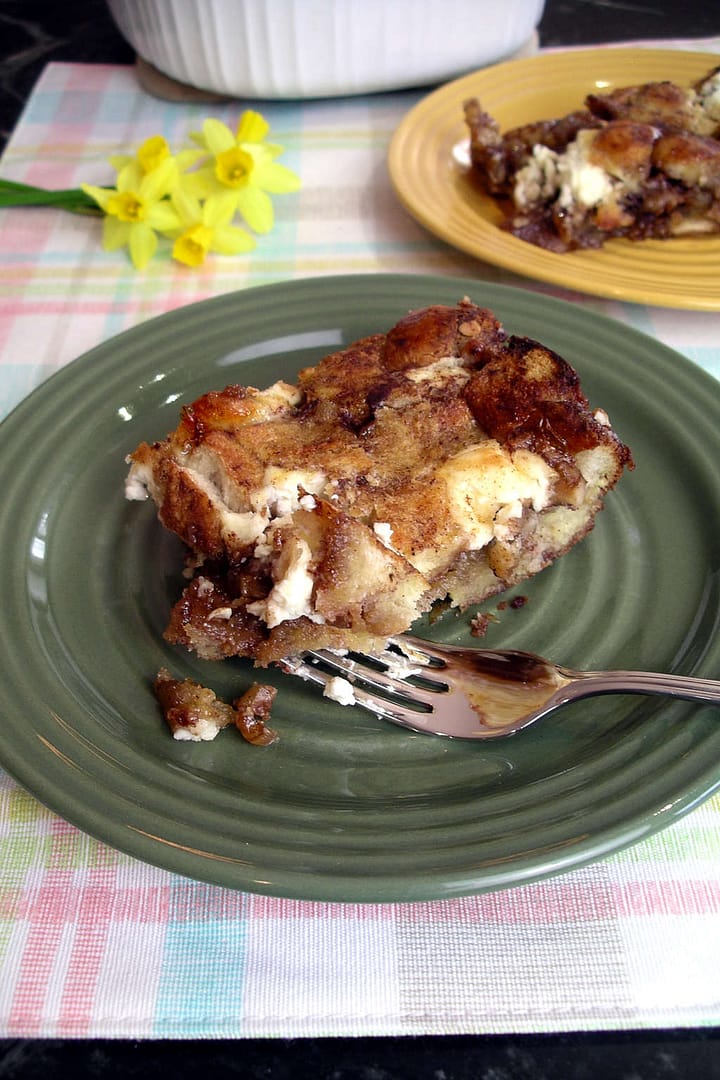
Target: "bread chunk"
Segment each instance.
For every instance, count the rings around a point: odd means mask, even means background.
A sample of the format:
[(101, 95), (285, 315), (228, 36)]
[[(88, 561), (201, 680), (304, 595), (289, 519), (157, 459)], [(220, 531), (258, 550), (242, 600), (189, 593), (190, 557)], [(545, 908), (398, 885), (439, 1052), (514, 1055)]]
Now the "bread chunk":
[(717, 233), (720, 229), (720, 67), (687, 89), (665, 81), (620, 88), (605, 94), (588, 94), (583, 108), (564, 117), (532, 123), (501, 134), (499, 126), (475, 98), (464, 102), (464, 115), (470, 134), (470, 154), (473, 170), (489, 193), (502, 199), (506, 215), (505, 227), (519, 238), (558, 253), (583, 248), (597, 248), (613, 237), (664, 239), (690, 233)]
[(256, 745), (269, 745), (277, 739), (277, 735), (267, 722), (270, 717), (272, 705), (277, 692), (273, 687), (255, 683), (230, 705), (218, 699), (212, 690), (189, 678), (176, 680), (166, 668), (161, 668), (155, 677), (153, 688), (164, 717), (173, 737), (180, 741), (211, 741), (225, 728), (234, 725), (246, 740)]
[(437, 602), (464, 609), (537, 573), (588, 533), (607, 493), (632, 463), (630, 451), (614, 433), (604, 411), (591, 408), (569, 363), (537, 342), (508, 335), (490, 311), (465, 299), (454, 306), (437, 305), (411, 312), (387, 333), (373, 334), (301, 371), (294, 386), (279, 381), (265, 390), (236, 386), (209, 392), (183, 408), (178, 428), (160, 442), (140, 445), (130, 456), (126, 496), (154, 499), (161, 522), (185, 541), (193, 575), (172, 612), (165, 637), (209, 659), (246, 655), (260, 667), (307, 649), (325, 647), (376, 652)]

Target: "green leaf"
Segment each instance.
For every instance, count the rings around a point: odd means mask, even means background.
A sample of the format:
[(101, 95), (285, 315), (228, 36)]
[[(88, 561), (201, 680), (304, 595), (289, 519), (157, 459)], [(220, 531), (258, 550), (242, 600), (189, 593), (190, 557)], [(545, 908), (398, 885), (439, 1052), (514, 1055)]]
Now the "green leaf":
[(94, 200), (81, 189), (69, 189), (54, 191), (12, 181), (0, 179), (0, 208), (27, 206), (54, 206), (72, 212), (99, 216), (102, 212)]

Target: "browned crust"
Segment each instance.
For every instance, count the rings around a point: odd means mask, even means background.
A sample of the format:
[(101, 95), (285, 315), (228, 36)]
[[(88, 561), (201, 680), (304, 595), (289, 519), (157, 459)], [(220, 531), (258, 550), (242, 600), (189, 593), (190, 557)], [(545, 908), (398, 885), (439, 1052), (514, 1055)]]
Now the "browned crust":
[(235, 726), (245, 739), (255, 745), (269, 745), (277, 739), (277, 734), (269, 725), (272, 707), (277, 693), (276, 687), (255, 683), (230, 705), (218, 698), (212, 690), (189, 678), (175, 679), (166, 668), (161, 668), (155, 677), (153, 689), (164, 718), (174, 737), (188, 737), (197, 741), (212, 739), (222, 730), (230, 726)]
[[(463, 109), (470, 136), (470, 155), (473, 171), (490, 194), (501, 198), (506, 217), (505, 228), (523, 240), (556, 252), (598, 247), (615, 236), (638, 240), (650, 237), (664, 239), (689, 232), (708, 233), (720, 232), (720, 110), (708, 111), (702, 94), (717, 67), (688, 89), (666, 80), (616, 89), (606, 94), (588, 94), (583, 108), (564, 117), (536, 122), (501, 133), (497, 124), (474, 98), (464, 102)], [(614, 193), (593, 206), (568, 205), (553, 193), (542, 192), (532, 204), (515, 206), (513, 200), (517, 173), (526, 165), (539, 144), (561, 155), (581, 132), (595, 132), (589, 142), (588, 162), (601, 167), (616, 180)]]
[[(571, 366), (551, 350), (530, 339), (508, 336), (493, 313), (464, 299), (455, 306), (436, 305), (409, 313), (387, 333), (370, 336), (300, 372), (296, 389), (284, 386), (264, 392), (235, 386), (205, 394), (183, 410), (178, 427), (163, 442), (141, 444), (131, 456), (132, 468), (144, 470), (162, 522), (186, 542), (196, 571), (171, 613), (166, 638), (210, 659), (247, 655), (262, 665), (311, 647), (376, 649), (446, 594), (462, 608), (535, 574), (589, 531), (605, 495), (632, 462), (630, 453), (605, 420), (594, 413)], [(496, 540), (477, 552), (459, 538), (442, 469), (481, 445), (501, 456), (525, 452), (541, 457), (554, 471), (547, 512), (537, 512), (528, 504)], [(269, 469), (319, 471), (325, 487), (272, 527), (270, 548), (262, 550), (233, 523)], [(295, 544), (311, 554), (313, 618), (302, 614), (269, 626), (256, 606), (270, 597), (280, 570), (292, 557)], [(598, 478), (583, 480), (581, 459), (587, 453), (599, 454)], [(552, 508), (568, 511), (560, 529), (553, 525)], [(374, 526), (391, 527), (391, 544), (382, 541)]]

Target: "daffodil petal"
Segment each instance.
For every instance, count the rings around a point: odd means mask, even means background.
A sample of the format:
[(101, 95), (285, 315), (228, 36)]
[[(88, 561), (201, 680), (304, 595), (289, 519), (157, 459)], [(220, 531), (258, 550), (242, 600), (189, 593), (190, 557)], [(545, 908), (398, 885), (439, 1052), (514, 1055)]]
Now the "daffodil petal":
[(204, 156), (203, 150), (199, 149), (186, 149), (180, 151), (174, 156), (179, 170), (183, 172), (192, 166)]
[(163, 162), (172, 157), (167, 141), (162, 135), (155, 135), (146, 139), (139, 148), (136, 156), (143, 173), (148, 173), (158, 168)]
[(172, 158), (167, 158), (143, 176), (139, 189), (139, 193), (143, 200), (156, 201), (168, 193), (173, 184), (173, 180), (177, 178), (177, 166)]
[(238, 208), (249, 226), (257, 233), (266, 233), (271, 230), (274, 222), (274, 213), (272, 203), (268, 195), (259, 188), (248, 185), (244, 188), (238, 190)]
[(256, 162), (261, 161), (270, 161), (283, 153), (284, 147), (278, 144), (265, 142), (261, 143), (255, 143), (248, 141), (239, 141), (237, 145), (242, 149), (251, 154)]
[(272, 158), (278, 157), (280, 155), (284, 152), (284, 146), (277, 144), (264, 142), (263, 145), (264, 147)]
[(203, 209), (199, 199), (184, 186), (186, 185), (182, 184), (173, 191), (171, 198), (173, 205), (184, 225), (188, 226), (201, 220), (203, 215)]
[(213, 237), (212, 250), (228, 255), (243, 253), (251, 251), (257, 245), (255, 240), (246, 230), (230, 225), (219, 225), (213, 231)]
[(203, 134), (209, 151), (214, 155), (216, 155), (230, 149), (236, 145), (236, 140), (231, 130), (222, 122), (214, 118), (209, 118), (204, 121), (203, 128)]
[(214, 177), (214, 169), (213, 164), (199, 168), (196, 172), (184, 175), (180, 179), (179, 187), (183, 190), (199, 199), (206, 198), (221, 187)]
[(131, 159), (118, 173), (116, 186), (119, 192), (134, 191), (138, 191), (144, 178), (139, 164), (135, 159)]
[(256, 165), (253, 177), (254, 181), (261, 187), (272, 194), (281, 194), (297, 191), (301, 185), (300, 178), (290, 169), (274, 162), (264, 162)]
[(246, 110), (241, 116), (237, 126), (236, 139), (237, 143), (248, 142), (254, 142), (258, 143), (263, 141), (270, 130), (270, 126), (263, 116), (258, 112), (254, 110)]
[(215, 227), (228, 225), (237, 211), (239, 198), (239, 190), (224, 190), (208, 197), (202, 209), (202, 217), (203, 223), (210, 227)]
[(81, 188), (84, 193), (94, 200), (100, 207), (103, 211), (107, 212), (107, 206), (110, 199), (117, 194), (115, 188), (107, 189), (82, 183)]
[(109, 163), (117, 172), (121, 171), (126, 165), (130, 164), (133, 159), (131, 155), (115, 154), (109, 157)]
[(147, 224), (153, 229), (163, 232), (172, 231), (180, 228), (184, 225), (176, 209), (168, 202), (159, 202), (150, 208), (147, 217)]
[(267, 144), (260, 144), (249, 142), (237, 145), (252, 157), (254, 165), (271, 161), (272, 157)]
[(157, 237), (153, 229), (144, 223), (134, 225), (130, 227), (129, 248), (132, 261), (135, 267), (140, 270), (144, 269), (156, 251), (157, 245)]
[(103, 247), (105, 251), (115, 251), (123, 247), (128, 243), (130, 227), (126, 222), (121, 221), (115, 217), (108, 216), (104, 218), (103, 227)]

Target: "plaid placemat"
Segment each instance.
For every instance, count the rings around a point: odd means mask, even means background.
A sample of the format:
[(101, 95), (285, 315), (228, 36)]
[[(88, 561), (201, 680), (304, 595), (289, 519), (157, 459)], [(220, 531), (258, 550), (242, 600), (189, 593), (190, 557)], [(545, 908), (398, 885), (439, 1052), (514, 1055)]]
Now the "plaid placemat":
[[(714, 1025), (720, 1021), (720, 799), (712, 799), (660, 834), (589, 868), (507, 892), (436, 902), (374, 906), (277, 900), (195, 883), (138, 862), (91, 839), (51, 813), (0, 772), (0, 1037), (233, 1037), (530, 1032)], [(154, 315), (196, 300), (260, 283), (331, 273), (404, 271), (476, 276), (476, 262), (434, 240), (399, 207), (386, 175), (385, 156), (392, 131), (420, 94), (403, 92), (364, 98), (261, 105), (288, 165), (303, 177), (299, 194), (275, 199), (278, 224), (250, 256), (212, 259), (196, 272), (159, 257), (139, 276), (121, 254), (102, 252), (98, 223), (55, 210), (11, 210), (0, 212), (0, 410), (4, 414), (55, 370), (103, 340)], [(113, 152), (134, 150), (146, 136), (160, 132), (176, 147), (210, 112), (232, 123), (238, 107), (171, 105), (144, 94), (130, 68), (54, 64), (46, 68), (3, 158), (1, 176), (56, 188), (109, 181), (106, 159)], [(652, 334), (720, 378), (720, 316), (627, 305), (545, 288)], [(516, 285), (515, 275), (483, 267), (483, 277)]]

